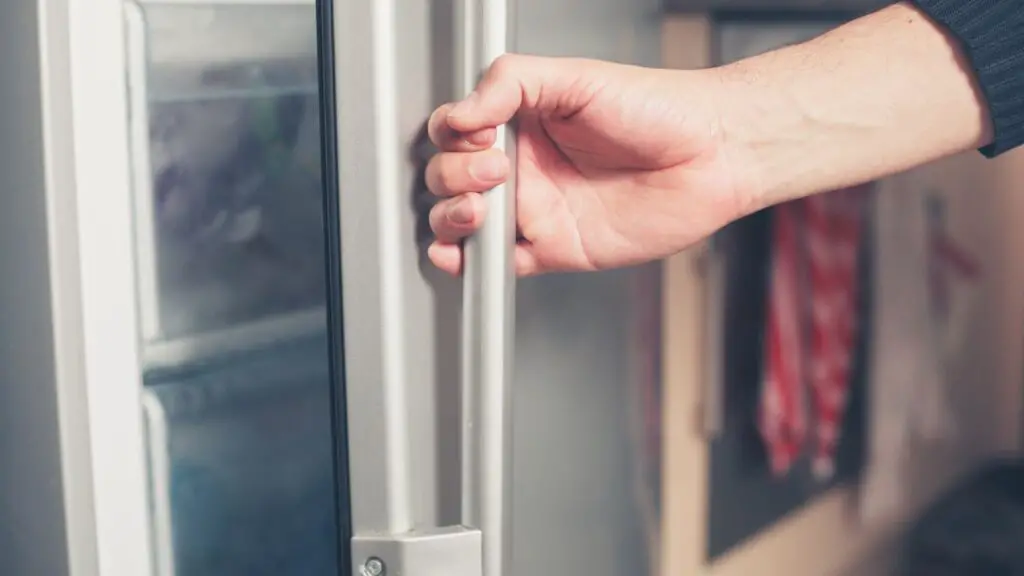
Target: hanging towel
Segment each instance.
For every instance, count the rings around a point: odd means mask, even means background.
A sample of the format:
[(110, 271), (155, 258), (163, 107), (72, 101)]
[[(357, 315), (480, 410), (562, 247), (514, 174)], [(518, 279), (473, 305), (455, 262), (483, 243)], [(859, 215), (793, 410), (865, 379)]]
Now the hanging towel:
[(806, 198), (806, 243), (810, 281), (811, 333), (809, 384), (816, 431), (812, 467), (815, 476), (821, 479), (832, 478), (835, 468), (835, 456), (846, 408), (860, 311), (858, 285), (865, 211), (869, 188), (865, 186)]
[(767, 314), (762, 391), (758, 417), (758, 427), (766, 448), (770, 469), (776, 476), (786, 474), (799, 454), (805, 441), (806, 431), (804, 386), (803, 329), (800, 311), (803, 281), (800, 277), (800, 235), (803, 222), (803, 204), (797, 200), (775, 207), (773, 214)]
[(825, 480), (834, 475), (836, 450), (845, 412), (860, 308), (857, 288), (866, 208), (871, 185), (858, 187), (810, 197), (778, 206), (773, 213), (771, 256), (761, 398), (758, 414), (758, 427), (767, 451), (771, 472), (778, 476), (785, 475), (805, 450), (809, 420), (814, 422), (812, 464), (816, 476)]

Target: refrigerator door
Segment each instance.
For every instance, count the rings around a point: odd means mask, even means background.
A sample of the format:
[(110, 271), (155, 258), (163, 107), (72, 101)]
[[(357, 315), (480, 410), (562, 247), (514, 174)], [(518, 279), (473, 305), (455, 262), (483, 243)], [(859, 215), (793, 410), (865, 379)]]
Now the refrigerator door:
[[(417, 168), (409, 165), (404, 122), (412, 117), (419, 126), (430, 109), (420, 79), (423, 51), (417, 43), (434, 35), (428, 26), (441, 22), (422, 12), (427, 3), (384, 0), (377, 2), (334, 2), (334, 44), (338, 141), (360, 141), (362, 146), (339, 159), (342, 190), (372, 190), (376, 193), (341, 195), (342, 259), (365, 274), (343, 276), (346, 314), (348, 429), (353, 441), (350, 447), (354, 572), (368, 574), (507, 576), (509, 572), (510, 382), (513, 280), (510, 254), (514, 244), (513, 197), (509, 189), (496, 189), (488, 195), (491, 218), (479, 235), (468, 242), (462, 308), (461, 361), (456, 347), (447, 346), (416, 308), (433, 304), (438, 313), (434, 325), (442, 331), (459, 324), (457, 309), (446, 305), (459, 300), (458, 283), (430, 280), (430, 269), (417, 267), (418, 245), (412, 241), (414, 210), (408, 210), (409, 181)], [(464, 63), (459, 91), (466, 94), (480, 71), (508, 49), (510, 6), (499, 0), (462, 0), (451, 4), (444, 25), (463, 41), (427, 61), (437, 75), (451, 79), (457, 62)], [(431, 357), (457, 369), (431, 374)], [(442, 424), (446, 406), (456, 406), (456, 417)], [(446, 497), (452, 479), (457, 495), (453, 502)], [(345, 102), (364, 102), (369, 109), (346, 107)], [(421, 298), (429, 287), (436, 293), (433, 302)], [(426, 402), (415, 401), (426, 389), (432, 398)], [(502, 130), (502, 147), (512, 143)], [(420, 454), (434, 456), (425, 466)], [(418, 178), (411, 185), (416, 199)], [(442, 87), (450, 94), (455, 83)]]
[[(556, 275), (513, 282), (503, 260), (510, 244), (512, 185), (489, 195), (489, 227), (469, 243), (468, 270), (462, 279), (446, 278), (423, 260), (415, 224), (423, 221), (432, 196), (422, 190), (422, 163), (430, 154), (429, 146), (414, 146), (425, 119), (437, 105), (463, 97), (482, 71), (500, 53), (511, 50), (562, 56), (586, 56), (657, 65), (659, 26), (656, 1), (582, 0), (520, 0), (505, 5), (487, 0), (377, 0), (373, 2), (335, 2), (335, 49), (340, 102), (372, 102), (373, 110), (339, 106), (339, 142), (359, 138), (362, 145), (341, 163), (343, 191), (373, 187), (377, 194), (342, 194), (342, 250), (347, 265), (361, 257), (362, 278), (345, 275), (347, 390), (355, 570), (385, 565), (388, 573), (613, 575), (649, 572), (657, 542), (657, 433), (644, 431), (657, 407), (641, 400), (652, 395), (654, 376), (635, 342), (657, 337), (646, 307), (657, 304), (656, 268), (581, 275)], [(360, 233), (357, 221), (381, 223), (375, 234)], [(441, 570), (440, 560), (465, 559)]]
[(372, 2), (334, 0), (332, 30), (337, 131), (346, 359), (345, 364), (353, 573), (463, 576), (533, 574), (608, 576), (649, 572), (657, 566), (657, 431), (643, 429), (656, 420), (654, 359), (641, 356), (636, 340), (655, 347), (657, 334), (648, 306), (657, 305), (657, 268), (584, 275), (557, 275), (513, 283), (503, 258), (511, 246), (511, 185), (490, 195), (490, 227), (469, 243), (469, 269), (462, 279), (446, 278), (423, 259), (425, 209), (433, 202), (422, 181), (423, 162), (432, 152), (423, 141), (423, 122), (437, 105), (462, 97), (491, 60), (509, 49), (563, 56), (590, 56), (656, 66), (658, 58), (657, 2), (518, 0), (514, 6), (483, 0), (376, 0)]
[(337, 191), (330, 173), (323, 170), (317, 9), (313, 1), (158, 1), (127, 2), (124, 7), (137, 290), (142, 341), (143, 419), (147, 454), (154, 573), (158, 576), (232, 576), (337, 574), (347, 572), (346, 510), (344, 440), (335, 436), (334, 407), (343, 396), (340, 375), (343, 357), (337, 301)]
[[(659, 363), (660, 264), (646, 266), (588, 274), (554, 274), (520, 280), (516, 293), (516, 321), (513, 391), (512, 564), (515, 575), (606, 576), (658, 573), (659, 549), (678, 549), (680, 542), (660, 542), (660, 418)], [(652, 67), (660, 66), (660, 3), (655, 0), (517, 0), (515, 44), (516, 51), (549, 56), (596, 58)]]

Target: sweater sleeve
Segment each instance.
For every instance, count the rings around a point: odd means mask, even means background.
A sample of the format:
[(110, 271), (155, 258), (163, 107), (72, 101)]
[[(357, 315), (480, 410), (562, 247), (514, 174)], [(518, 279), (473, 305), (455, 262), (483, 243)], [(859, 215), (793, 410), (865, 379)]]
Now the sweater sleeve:
[(1024, 144), (1024, 0), (913, 0), (914, 4), (941, 25), (947, 28), (960, 42), (965, 55), (972, 65), (982, 93), (987, 102), (994, 129), (994, 141), (979, 151), (991, 158)]

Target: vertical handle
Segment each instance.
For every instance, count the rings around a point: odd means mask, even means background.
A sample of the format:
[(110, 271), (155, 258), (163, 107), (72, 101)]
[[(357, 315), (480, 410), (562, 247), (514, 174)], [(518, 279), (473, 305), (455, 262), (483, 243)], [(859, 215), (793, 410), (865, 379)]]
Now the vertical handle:
[[(463, 270), (462, 383), (462, 524), (482, 532), (483, 576), (505, 576), (509, 574), (511, 523), (511, 373), (514, 330), (514, 306), (515, 278), (513, 261), (515, 242), (515, 181), (511, 180), (486, 193), (487, 219), (482, 228), (465, 242)], [(458, 46), (456, 52), (458, 95), (465, 96), (473, 89), (481, 71), (507, 51), (513, 36), (509, 0), (461, 0), (457, 13)], [(507, 125), (498, 128), (496, 147), (510, 155), (514, 165), (514, 135)]]

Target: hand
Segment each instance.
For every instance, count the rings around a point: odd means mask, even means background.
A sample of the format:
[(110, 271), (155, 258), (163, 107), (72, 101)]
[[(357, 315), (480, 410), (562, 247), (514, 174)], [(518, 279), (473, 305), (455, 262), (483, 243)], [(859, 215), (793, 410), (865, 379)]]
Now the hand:
[(510, 55), (497, 60), (467, 100), (439, 107), (429, 121), (430, 138), (441, 150), (429, 163), (425, 177), (430, 191), (443, 198), (430, 212), (430, 224), (437, 238), (427, 252), (434, 265), (454, 275), (462, 269), (460, 241), (480, 227), (486, 215), (482, 193), (505, 181), (512, 167), (502, 151), (492, 149), (498, 126), (515, 119), (517, 130), (517, 222), (520, 239), (514, 256), (518, 275), (550, 272), (599, 270), (643, 262), (670, 255), (701, 239), (746, 211), (745, 186), (725, 144), (716, 110), (717, 81), (712, 71), (688, 72), (648, 69), (597, 61)]

